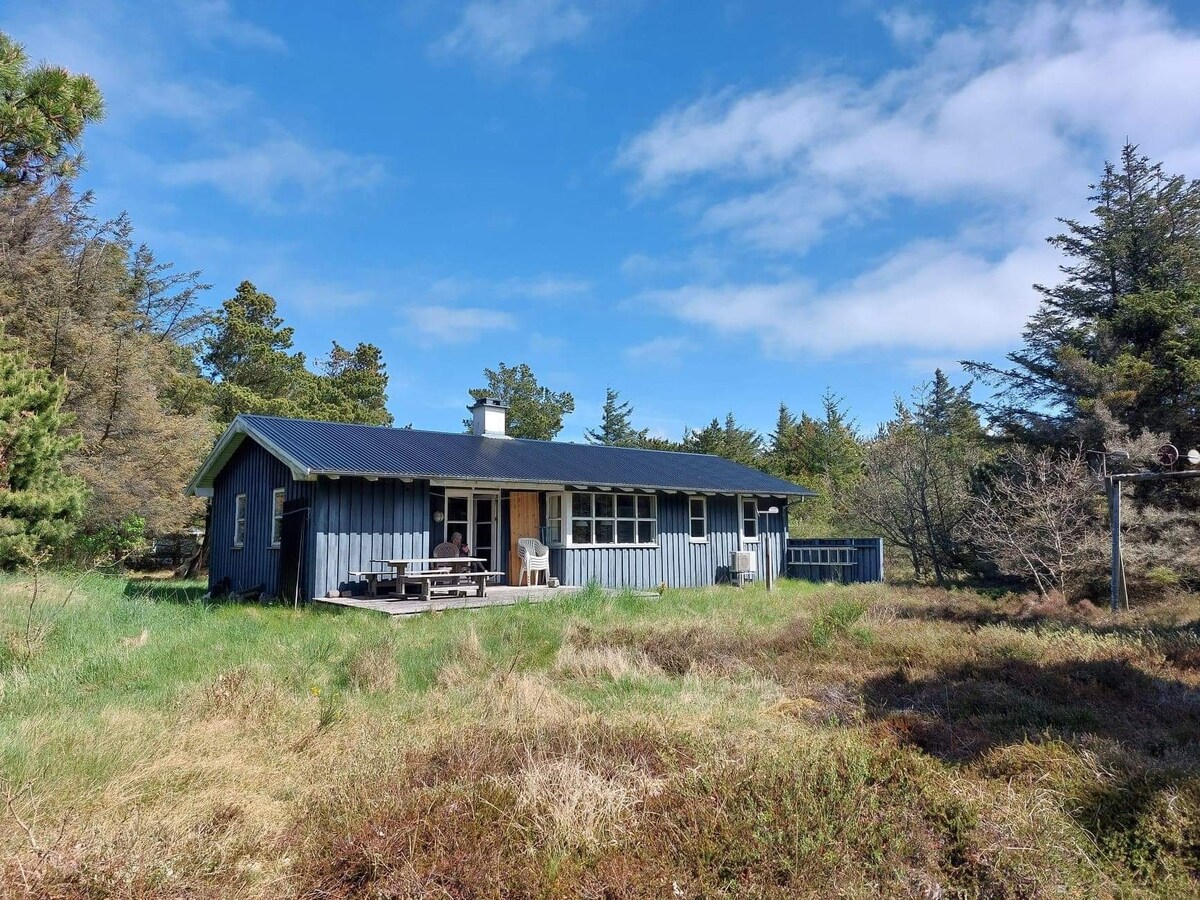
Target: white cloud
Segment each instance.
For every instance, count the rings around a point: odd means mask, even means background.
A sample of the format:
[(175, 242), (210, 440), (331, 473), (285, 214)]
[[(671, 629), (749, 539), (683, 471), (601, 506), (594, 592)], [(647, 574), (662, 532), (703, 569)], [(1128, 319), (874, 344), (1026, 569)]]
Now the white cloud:
[(642, 298), (680, 320), (706, 325), (724, 334), (758, 336), (766, 352), (781, 356), (803, 355), (829, 356), (859, 348), (967, 351), (994, 346), (997, 336), (1015, 337), (1037, 301), (1029, 283), (1036, 274), (1053, 275), (1057, 260), (1053, 250), (1043, 244), (1015, 250), (996, 262), (937, 242), (910, 245), (880, 265), (845, 284), (824, 291), (803, 280), (692, 286), (646, 292)]
[(407, 322), (420, 336), (442, 344), (461, 344), (472, 343), (486, 336), (489, 331), (511, 329), (516, 327), (516, 319), (509, 313), (494, 309), (437, 305), (411, 306), (405, 312)]
[[(195, 64), (210, 48), (235, 47), (258, 51), (284, 49), (282, 38), (237, 16), (228, 0), (187, 0), (140, 9), (106, 0), (61, 0), (10, 17), (5, 29), (28, 47), (30, 54), (94, 76), (106, 100), (106, 120), (91, 132), (123, 145), (108, 158), (125, 158), (127, 171), (119, 175), (127, 185), (212, 186), (240, 204), (263, 210), (277, 210), (332, 196), (341, 188), (363, 188), (377, 183), (383, 168), (374, 158), (340, 147), (336, 149), (305, 135), (297, 124), (272, 120), (252, 89), (191, 70), (212, 71)], [(144, 135), (149, 122), (173, 122), (171, 149), (149, 153)], [(256, 135), (233, 147), (223, 144), (229, 134)]]
[(589, 281), (571, 276), (543, 275), (528, 279), (513, 279), (502, 284), (502, 295), (511, 297), (522, 296), (538, 299), (552, 299), (589, 293), (592, 286)]
[(680, 366), (686, 353), (694, 348), (694, 342), (686, 337), (678, 336), (672, 337), (660, 336), (625, 349), (624, 353), (627, 360), (633, 364), (656, 366), (662, 368), (676, 368)]
[(494, 280), (470, 276), (450, 276), (437, 279), (423, 290), (425, 294), (446, 302), (454, 301), (474, 296), (496, 299), (521, 299), (544, 300), (585, 295), (591, 291), (592, 283), (574, 275), (543, 273), (527, 277), (517, 277)]
[(1171, 25), (1163, 12), (1133, 1), (1120, 5), (1035, 3), (1015, 20), (999, 16), (972, 30), (959, 29), (939, 35), (916, 63), (865, 83), (826, 76), (804, 78), (780, 88), (743, 93), (721, 92), (670, 112), (624, 147), (618, 161), (636, 172), (642, 189), (659, 190), (685, 181), (747, 185), (734, 199), (710, 203), (702, 224), (713, 230), (727, 230), (761, 243), (804, 248), (845, 212), (896, 198), (921, 202), (1025, 202), (1064, 183), (1076, 192), (1093, 175), (1095, 148), (1110, 152), (1129, 134), (1161, 154), (1196, 154), (1200, 144), (1200, 93), (1181, 95), (1171, 86), (1200, 80), (1200, 38)]
[(935, 22), (932, 16), (914, 10), (901, 7), (892, 7), (879, 12), (879, 19), (895, 42), (901, 45), (909, 45), (923, 43), (933, 34)]
[(470, 0), (463, 9), (457, 25), (433, 46), (438, 53), (468, 56), (480, 62), (503, 66), (515, 65), (537, 51), (554, 45), (576, 41), (587, 32), (592, 23), (592, 16), (573, 0)]
[(229, 198), (265, 211), (277, 211), (300, 200), (311, 202), (347, 189), (362, 189), (377, 183), (384, 175), (383, 165), (374, 158), (321, 148), (285, 134), (256, 144), (228, 146), (211, 156), (162, 164), (159, 177), (166, 184), (176, 186), (207, 186), (226, 194)]
[(109, 3), (55, 3), (52, 13), (10, 19), (6, 29), (22, 42), (34, 59), (46, 60), (92, 76), (98, 83), (106, 101), (105, 126), (132, 131), (147, 118), (161, 118), (189, 123), (198, 128), (207, 127), (246, 106), (252, 95), (247, 89), (204, 76), (185, 78), (172, 70), (168, 48), (171, 44), (149, 21), (129, 15), (128, 11)]
[(285, 49), (286, 44), (280, 36), (269, 30), (238, 17), (227, 0), (184, 0), (178, 7), (183, 19), (192, 29), (194, 34), (201, 39), (219, 43), (226, 43), (245, 48), (277, 51)]
[[(1040, 1), (1020, 7), (1004, 4), (985, 7), (969, 25), (934, 34), (932, 20), (894, 12), (884, 17), (895, 39), (913, 44), (913, 61), (867, 81), (822, 72), (767, 89), (718, 91), (663, 114), (650, 128), (624, 143), (617, 164), (633, 172), (643, 201), (674, 192), (705, 243), (725, 242), (728, 254), (750, 259), (762, 251), (796, 266), (814, 246), (836, 242), (843, 257), (865, 233), (858, 274), (835, 284), (811, 283), (791, 275), (768, 278), (756, 262), (754, 280), (693, 276), (679, 287), (644, 294), (668, 315), (729, 333), (752, 334), (780, 353), (838, 353), (864, 347), (954, 351), (1003, 346), (1015, 339), (1036, 298), (1031, 283), (1056, 279), (1056, 258), (1042, 239), (1057, 228), (1054, 215), (1085, 215), (1087, 187), (1128, 136), (1175, 171), (1200, 164), (1200, 92), (1180, 92), (1176, 86), (1200, 82), (1200, 36), (1175, 23), (1165, 11), (1140, 2), (1074, 4)], [(879, 234), (892, 246), (881, 251)]]

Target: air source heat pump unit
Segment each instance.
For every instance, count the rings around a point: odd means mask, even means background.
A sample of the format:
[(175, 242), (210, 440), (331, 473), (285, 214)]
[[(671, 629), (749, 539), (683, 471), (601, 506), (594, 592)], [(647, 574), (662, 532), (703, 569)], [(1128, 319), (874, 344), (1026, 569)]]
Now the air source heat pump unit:
[(730, 567), (732, 571), (737, 574), (747, 573), (752, 575), (756, 570), (756, 556), (753, 551), (735, 550), (731, 552), (731, 560)]

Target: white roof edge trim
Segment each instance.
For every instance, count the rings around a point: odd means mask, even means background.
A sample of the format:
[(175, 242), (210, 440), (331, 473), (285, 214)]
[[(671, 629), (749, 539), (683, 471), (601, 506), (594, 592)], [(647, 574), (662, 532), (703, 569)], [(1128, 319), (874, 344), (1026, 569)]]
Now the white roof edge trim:
[(300, 462), (254, 428), (239, 414), (222, 435), (200, 468), (185, 489), (185, 495), (204, 496), (212, 496), (212, 483), (219, 471), (219, 467), (214, 471), (217, 462), (230, 444), (236, 439), (250, 437), (290, 469), (294, 480), (309, 480), (314, 473)]

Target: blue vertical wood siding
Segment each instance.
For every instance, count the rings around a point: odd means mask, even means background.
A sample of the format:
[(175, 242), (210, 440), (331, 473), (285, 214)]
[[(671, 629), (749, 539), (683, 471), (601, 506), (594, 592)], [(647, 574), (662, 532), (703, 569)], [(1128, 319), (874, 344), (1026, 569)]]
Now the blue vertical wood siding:
[(314, 568), (313, 596), (321, 597), (331, 590), (340, 591), (363, 588), (349, 581), (349, 571), (385, 570), (375, 559), (427, 557), (430, 549), (430, 494), (428, 482), (419, 480), (407, 483), (397, 479), (370, 480), (354, 477), (344, 477), (336, 480), (320, 479), (313, 510)]
[(761, 506), (777, 505), (781, 513), (760, 516), (761, 537), (757, 543), (742, 545), (739, 500), (734, 497), (712, 496), (707, 498), (708, 536), (706, 543), (690, 540), (689, 496), (684, 494), (658, 494), (658, 547), (551, 548), (551, 573), (565, 584), (582, 585), (594, 581), (606, 587), (640, 589), (651, 589), (665, 582), (668, 587), (695, 587), (709, 585), (728, 579), (731, 550), (752, 549), (756, 551), (759, 578), (766, 572), (766, 542), (770, 541), (773, 566), (777, 574), (784, 574), (786, 533), (786, 500), (779, 498), (759, 501)]
[[(266, 596), (277, 595), (279, 588), (279, 550), (270, 547), (273, 511), (272, 491), (284, 487), (286, 500), (313, 500), (314, 482), (295, 481), (286, 466), (252, 440), (246, 439), (219, 474), (214, 484), (210, 541), (209, 586), (215, 588), (227, 579), (231, 590), (237, 592), (261, 587)], [(233, 547), (235, 504), (236, 495), (245, 493), (247, 497), (245, 544), (240, 550)], [(313, 556), (310, 535), (301, 575), (301, 585), (307, 585), (311, 581)]]
[[(854, 565), (841, 567), (814, 565), (789, 564), (786, 571), (789, 577), (814, 581), (839, 581), (843, 583), (863, 583), (880, 582), (884, 581), (883, 558), (883, 538), (797, 538), (787, 540), (789, 550), (804, 548), (831, 548), (848, 547), (853, 548)], [(798, 557), (799, 553), (788, 555)]]
[[(371, 481), (355, 476), (301, 483), (293, 480), (288, 468), (248, 437), (219, 474), (214, 485), (210, 567), (210, 586), (227, 579), (232, 591), (261, 587), (266, 595), (278, 594), (279, 551), (270, 547), (273, 490), (282, 487), (288, 500), (305, 499), (311, 507), (301, 584), (306, 597), (320, 597), (331, 591), (361, 591), (366, 585), (350, 581), (349, 571), (382, 569), (375, 559), (429, 556), (432, 546), (443, 539), (443, 528), (432, 521), (433, 504), (440, 506), (441, 490), (425, 481), (388, 478)], [(551, 548), (551, 574), (570, 586), (595, 582), (613, 588), (652, 589), (665, 582), (669, 587), (706, 586), (728, 579), (731, 550), (755, 550), (759, 577), (766, 571), (766, 547), (769, 540), (776, 573), (786, 572), (786, 499), (759, 498), (759, 507), (778, 506), (780, 513), (760, 516), (760, 541), (742, 546), (739, 499), (727, 496), (707, 496), (708, 537), (703, 543), (690, 540), (689, 495), (658, 493), (657, 498), (658, 545), (650, 547)], [(508, 569), (510, 533), (510, 491), (500, 489), (499, 568)], [(233, 549), (235, 496), (247, 494), (246, 539), (243, 549)], [(543, 495), (540, 517), (545, 524), (545, 499)]]

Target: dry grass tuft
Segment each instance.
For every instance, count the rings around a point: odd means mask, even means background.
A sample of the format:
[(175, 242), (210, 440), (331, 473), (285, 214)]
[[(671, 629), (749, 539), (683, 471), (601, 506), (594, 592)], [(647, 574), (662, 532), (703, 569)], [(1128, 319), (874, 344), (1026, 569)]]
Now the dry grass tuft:
[(663, 674), (663, 670), (651, 660), (645, 652), (623, 647), (603, 645), (580, 647), (567, 643), (560, 648), (555, 661), (555, 671), (563, 675), (574, 678), (606, 678), (613, 681), (659, 675)]
[(126, 637), (121, 639), (121, 646), (130, 649), (138, 648), (145, 646), (149, 638), (149, 629), (143, 628), (137, 636), (131, 637)]
[(357, 690), (370, 693), (390, 690), (395, 687), (400, 673), (396, 658), (396, 649), (392, 641), (385, 639), (367, 643), (354, 651), (347, 663), (347, 674), (350, 682)]
[(539, 844), (553, 854), (563, 854), (615, 844), (626, 834), (638, 808), (645, 799), (661, 791), (662, 782), (633, 767), (624, 767), (605, 773), (596, 772), (577, 756), (552, 759), (538, 757), (530, 753), (519, 772), (511, 779), (517, 791), (517, 808), (535, 832)]

